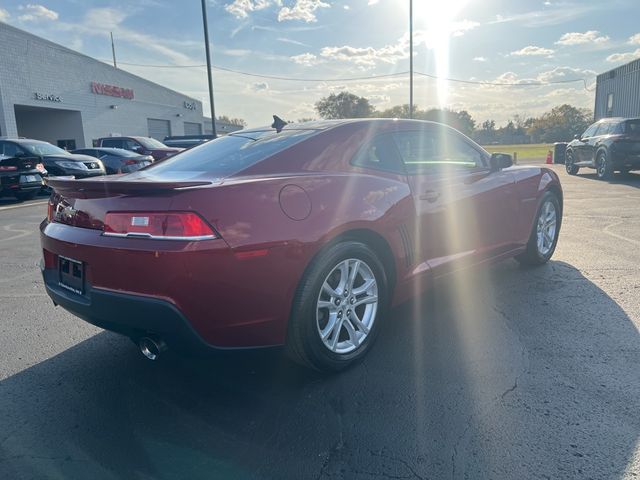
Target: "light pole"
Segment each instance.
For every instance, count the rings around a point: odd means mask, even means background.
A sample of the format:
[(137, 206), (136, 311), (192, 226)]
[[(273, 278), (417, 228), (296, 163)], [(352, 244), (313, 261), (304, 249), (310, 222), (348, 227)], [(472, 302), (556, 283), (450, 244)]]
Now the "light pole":
[(208, 29), (208, 25), (206, 7), (206, 0), (201, 0), (205, 42), (206, 55), (209, 96), (211, 114), (212, 128), (212, 134), (215, 139), (217, 136), (215, 122), (215, 115), (213, 91), (213, 85), (211, 64)]
[(409, 118), (413, 118), (413, 67), (413, 0), (409, 0), (409, 36), (410, 58), (410, 71), (409, 102)]

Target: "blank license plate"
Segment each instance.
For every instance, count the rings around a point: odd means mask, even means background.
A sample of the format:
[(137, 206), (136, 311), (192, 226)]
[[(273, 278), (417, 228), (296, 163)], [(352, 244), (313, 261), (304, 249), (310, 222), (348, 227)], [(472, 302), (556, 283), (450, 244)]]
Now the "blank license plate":
[(23, 183), (33, 183), (39, 181), (36, 175), (24, 175), (20, 177), (20, 182)]
[(67, 257), (59, 256), (58, 268), (59, 270), (59, 285), (68, 290), (81, 295), (84, 293), (84, 266), (82, 262)]

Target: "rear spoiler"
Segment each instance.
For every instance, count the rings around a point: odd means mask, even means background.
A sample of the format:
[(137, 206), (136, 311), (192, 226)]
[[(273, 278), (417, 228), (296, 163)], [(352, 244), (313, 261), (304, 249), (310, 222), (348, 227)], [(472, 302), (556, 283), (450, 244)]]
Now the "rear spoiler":
[(68, 177), (66, 178), (50, 178), (46, 180), (48, 186), (59, 193), (80, 192), (109, 193), (137, 193), (172, 190), (191, 188), (211, 185), (214, 182), (208, 181), (156, 181), (150, 180), (130, 181), (126, 181), (111, 179), (107, 177), (98, 177), (101, 179), (81, 179), (79, 180)]

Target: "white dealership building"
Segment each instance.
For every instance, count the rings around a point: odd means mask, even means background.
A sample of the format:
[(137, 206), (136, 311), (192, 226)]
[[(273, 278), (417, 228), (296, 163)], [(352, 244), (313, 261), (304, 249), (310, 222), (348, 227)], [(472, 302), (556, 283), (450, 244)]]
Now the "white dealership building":
[[(210, 133), (211, 120), (203, 117), (202, 102), (62, 46), (0, 22), (0, 136), (35, 138), (69, 149), (91, 146), (94, 139), (111, 135), (150, 136), (162, 141), (165, 136)], [(225, 133), (239, 128), (216, 122), (218, 133)]]

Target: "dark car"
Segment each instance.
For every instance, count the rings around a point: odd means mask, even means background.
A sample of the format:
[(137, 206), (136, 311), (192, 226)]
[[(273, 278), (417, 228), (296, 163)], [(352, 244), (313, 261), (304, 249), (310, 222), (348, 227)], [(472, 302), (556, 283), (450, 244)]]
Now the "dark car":
[(99, 159), (85, 155), (80, 155), (72, 154), (65, 150), (46, 142), (37, 140), (27, 139), (9, 139), (7, 140), (0, 140), (0, 144), (6, 145), (4, 148), (16, 149), (15, 150), (19, 156), (36, 158), (38, 162), (43, 164), (50, 178), (54, 176), (72, 176), (76, 178), (83, 178), (104, 175), (105, 171), (104, 167)]
[(47, 174), (46, 170), (38, 158), (31, 156), (24, 155), (14, 144), (0, 140), (0, 196), (9, 195), (15, 196), (18, 200), (27, 200), (35, 197), (43, 186), (43, 179)]
[(71, 153), (91, 156), (99, 159), (103, 164), (108, 175), (113, 174), (130, 173), (151, 164), (154, 160), (151, 155), (141, 155), (131, 151), (117, 148), (87, 148), (75, 150)]
[(211, 140), (214, 138), (213, 135), (186, 135), (182, 136), (177, 136), (165, 137), (163, 141), (164, 144), (171, 147), (176, 147), (186, 149), (196, 146)]
[(616, 170), (625, 174), (634, 169), (640, 169), (640, 119), (608, 118), (599, 121), (589, 126), (585, 132), (578, 136), (567, 146), (565, 162), (566, 170), (570, 175), (576, 175), (581, 167), (595, 168), (599, 179), (610, 179)]
[(44, 287), (54, 302), (92, 324), (132, 337), (146, 357), (153, 359), (165, 348), (193, 351), (284, 345), (291, 358), (315, 369), (340, 370), (363, 356), (374, 343), (388, 308), (420, 293), (433, 279), (467, 267), (514, 257), (523, 264), (538, 265), (547, 262), (553, 254), (561, 226), (563, 194), (556, 172), (540, 166), (513, 166), (510, 155), (491, 154), (454, 129), (434, 122), (370, 119), (289, 124), (277, 130), (267, 128), (242, 131), (209, 142), (132, 174), (88, 180), (54, 179), (48, 218), (41, 223)]
[(169, 147), (157, 140), (151, 137), (125, 136), (113, 137), (98, 138), (96, 147), (104, 147), (125, 149), (143, 155), (151, 155), (157, 161), (170, 157), (182, 151), (184, 149)]

